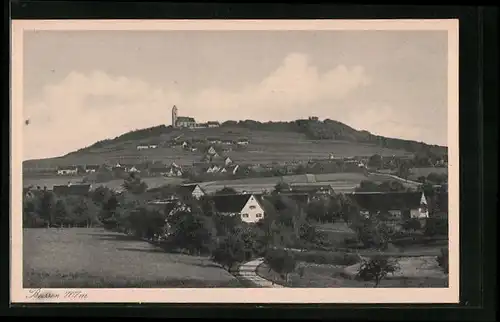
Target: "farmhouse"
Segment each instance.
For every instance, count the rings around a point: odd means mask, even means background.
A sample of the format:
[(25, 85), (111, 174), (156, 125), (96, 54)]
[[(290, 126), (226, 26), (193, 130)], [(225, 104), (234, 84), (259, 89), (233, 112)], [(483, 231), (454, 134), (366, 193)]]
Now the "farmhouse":
[(179, 189), (179, 193), (184, 197), (194, 197), (195, 199), (199, 199), (204, 196), (206, 195), (206, 194), (201, 187), (197, 184), (188, 184), (186, 185), (181, 185)]
[(100, 166), (98, 165), (85, 165), (85, 172), (88, 173), (94, 173), (100, 169)]
[(379, 215), (384, 213), (389, 215), (389, 221), (401, 221), (411, 218), (422, 219), (424, 220), (429, 217), (427, 204), (427, 200), (424, 193), (418, 192), (355, 192), (347, 196), (357, 203), (361, 208), (362, 213), (366, 215)]
[(242, 138), (244, 139), (239, 139), (237, 142), (238, 145), (248, 145), (249, 143), (248, 139)]
[(224, 215), (236, 216), (240, 216), (242, 221), (249, 223), (253, 223), (257, 222), (263, 218), (265, 214), (263, 206), (260, 203), (255, 195), (251, 194), (233, 194), (229, 195), (220, 195), (212, 196), (211, 199), (212, 200), (216, 210), (220, 213)]
[(78, 172), (78, 168), (76, 167), (70, 167), (66, 168), (58, 168), (57, 173), (59, 175), (76, 175)]
[(89, 184), (73, 184), (69, 183), (68, 185), (54, 185), (53, 188), (53, 192), (58, 195), (85, 195), (90, 191), (91, 185)]
[(207, 124), (209, 128), (215, 128), (220, 126), (220, 123), (216, 121), (209, 121)]

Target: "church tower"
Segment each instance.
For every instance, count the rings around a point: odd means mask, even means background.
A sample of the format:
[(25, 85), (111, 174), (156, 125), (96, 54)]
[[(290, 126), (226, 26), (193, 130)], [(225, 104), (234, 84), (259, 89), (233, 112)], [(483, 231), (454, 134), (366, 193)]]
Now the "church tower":
[(177, 122), (178, 108), (174, 105), (172, 109), (172, 126), (173, 128), (177, 127)]

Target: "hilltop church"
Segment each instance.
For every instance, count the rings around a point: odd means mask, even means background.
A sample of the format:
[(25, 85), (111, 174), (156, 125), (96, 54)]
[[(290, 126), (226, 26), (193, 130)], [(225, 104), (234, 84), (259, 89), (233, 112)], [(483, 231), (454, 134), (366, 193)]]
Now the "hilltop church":
[(175, 128), (209, 128), (218, 127), (220, 126), (219, 122), (213, 122), (213, 121), (205, 123), (196, 123), (195, 119), (193, 117), (179, 116), (178, 115), (178, 109), (175, 104), (172, 109), (172, 127)]

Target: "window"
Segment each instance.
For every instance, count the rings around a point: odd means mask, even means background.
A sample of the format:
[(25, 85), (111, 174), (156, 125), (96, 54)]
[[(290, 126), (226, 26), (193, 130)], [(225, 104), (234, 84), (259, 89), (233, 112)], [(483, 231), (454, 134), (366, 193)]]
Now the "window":
[(248, 218), (249, 217), (248, 214), (244, 213), (246, 214), (242, 214), (243, 219), (244, 218)]
[(257, 218), (261, 218), (263, 216), (261, 215), (263, 214), (260, 213), (256, 214), (256, 216)]
[(253, 205), (249, 207), (251, 209), (255, 209), (257, 207)]

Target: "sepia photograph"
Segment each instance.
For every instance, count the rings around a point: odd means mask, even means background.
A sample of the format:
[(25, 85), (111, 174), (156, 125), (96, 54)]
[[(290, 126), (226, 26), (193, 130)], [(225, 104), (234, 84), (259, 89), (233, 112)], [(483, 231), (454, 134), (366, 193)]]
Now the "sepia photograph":
[(459, 285), (458, 214), (458, 20), (246, 21), (27, 21), (13, 21), (12, 34), (12, 248), (11, 295), (18, 302), (112, 301), (171, 302), (427, 302), (457, 302)]

